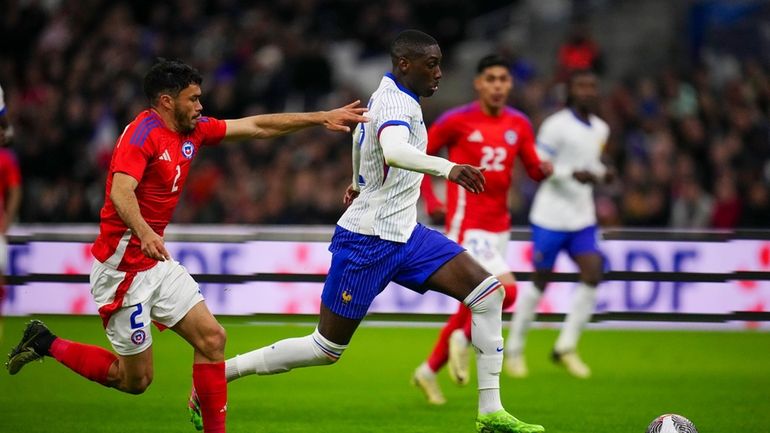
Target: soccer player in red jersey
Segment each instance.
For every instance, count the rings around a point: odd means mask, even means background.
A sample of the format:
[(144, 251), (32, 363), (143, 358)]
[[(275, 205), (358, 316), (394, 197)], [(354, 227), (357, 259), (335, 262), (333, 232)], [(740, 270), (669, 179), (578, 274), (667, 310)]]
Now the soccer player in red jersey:
[(16, 217), (20, 206), (22, 193), (21, 186), (21, 178), (19, 166), (13, 151), (5, 147), (9, 144), (11, 128), (6, 116), (6, 107), (4, 102), (2, 88), (0, 88), (0, 341), (2, 341), (3, 330), (2, 325), (2, 306), (5, 296), (5, 273), (8, 255), (6, 238), (6, 234), (10, 226)]
[(179, 199), (193, 159), (203, 146), (213, 146), (226, 139), (271, 138), (316, 125), (323, 125), (331, 130), (349, 132), (348, 125), (366, 121), (358, 102), (327, 112), (262, 115), (224, 121), (201, 115), (201, 76), (194, 68), (177, 61), (163, 60), (152, 67), (144, 80), (144, 89), (151, 108), (142, 112), (125, 129), (116, 144), (107, 178), (105, 204), (101, 212), (100, 234), (91, 248), (95, 259), (90, 278), (92, 293), (108, 337), (117, 355), (102, 348), (57, 338), (41, 321), (32, 321), (25, 330), (22, 340), (11, 352), (6, 367), (14, 375), (27, 363), (48, 355), (79, 374), (100, 384), (133, 394), (143, 393), (153, 379), (151, 321), (172, 329), (194, 347), (193, 381), (199, 397), (200, 409), (204, 415), (203, 430), (208, 433), (224, 433), (227, 394), (224, 366), (225, 332), (207, 308), (197, 284), (184, 267), (170, 256), (164, 244), (163, 235)]
[[(509, 239), (510, 217), (508, 206), (508, 193), (512, 180), (513, 164), (517, 156), (521, 159), (528, 174), (533, 179), (539, 181), (549, 176), (553, 166), (537, 156), (531, 123), (526, 115), (505, 105), (513, 85), (507, 62), (501, 56), (489, 55), (479, 60), (474, 86), (478, 94), (478, 101), (447, 111), (428, 130), (428, 154), (436, 154), (445, 146), (448, 150), (448, 159), (453, 162), (478, 166), (485, 170), (486, 186), (484, 193), (470, 195), (463, 189), (447, 184), (447, 208), (436, 198), (429, 178), (423, 179), (422, 190), (428, 213), (433, 217), (445, 215), (447, 236), (461, 244), (481, 264), (505, 286), (506, 292), (503, 309), (510, 307), (516, 298), (516, 281), (505, 261), (505, 253)], [(436, 379), (436, 374), (448, 361), (450, 376), (454, 382), (463, 385), (468, 383), (468, 343), (470, 339), (471, 321), (470, 311), (462, 303), (457, 312), (447, 321), (429, 358), (418, 367), (413, 376), (413, 383), (423, 390), (430, 404), (444, 404), (445, 399)]]

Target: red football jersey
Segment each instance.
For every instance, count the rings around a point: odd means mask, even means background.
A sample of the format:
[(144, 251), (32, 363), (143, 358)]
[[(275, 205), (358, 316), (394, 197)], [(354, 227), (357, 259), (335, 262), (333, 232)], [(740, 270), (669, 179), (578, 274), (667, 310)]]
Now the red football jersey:
[(195, 129), (187, 134), (177, 133), (167, 128), (158, 114), (150, 109), (141, 113), (126, 128), (118, 140), (113, 153), (106, 183), (105, 204), (101, 211), (100, 233), (92, 247), (92, 253), (97, 260), (122, 271), (142, 271), (150, 268), (158, 262), (146, 256), (141, 252), (139, 239), (128, 228), (118, 214), (110, 197), (113, 175), (118, 172), (130, 175), (139, 182), (135, 191), (141, 214), (151, 228), (162, 237), (179, 199), (193, 159), (201, 146), (218, 144), (225, 137), (226, 125), (224, 121), (206, 117), (199, 118)]
[(6, 207), (5, 200), (9, 189), (20, 185), (21, 183), (20, 169), (16, 158), (13, 152), (6, 148), (0, 148), (0, 223), (3, 222), (6, 217), (5, 212)]
[[(465, 229), (481, 229), (493, 232), (501, 232), (510, 229), (510, 216), (508, 206), (508, 191), (511, 185), (513, 167), (516, 156), (520, 156), (530, 177), (538, 181), (544, 178), (539, 166), (540, 160), (536, 152), (534, 135), (530, 121), (526, 115), (510, 107), (505, 107), (499, 116), (491, 116), (484, 113), (477, 101), (446, 112), (435, 121), (428, 131), (428, 154), (437, 154), (443, 146), (448, 148), (448, 159), (455, 163), (468, 164), (485, 168), (486, 187), (482, 194), (471, 194), (455, 183), (447, 183), (447, 201), (446, 230), (449, 237), (460, 241)], [(440, 204), (433, 192), (430, 178), (426, 176), (422, 185), (422, 193), (429, 212)]]

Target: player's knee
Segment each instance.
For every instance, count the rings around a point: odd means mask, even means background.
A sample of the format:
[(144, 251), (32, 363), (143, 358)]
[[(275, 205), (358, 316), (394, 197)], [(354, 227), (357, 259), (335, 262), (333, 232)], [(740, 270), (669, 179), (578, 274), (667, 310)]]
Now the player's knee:
[(124, 384), (123, 390), (128, 393), (138, 395), (144, 393), (151, 384), (153, 379), (152, 374), (144, 374), (135, 377), (131, 377), (127, 378)]
[(226, 333), (223, 327), (217, 323), (209, 328), (202, 337), (200, 346), (198, 349), (205, 357), (213, 361), (221, 361), (224, 357), (224, 350), (226, 342)]
[(479, 284), (463, 302), (473, 313), (483, 313), (493, 309), (501, 309), (505, 292), (502, 283), (495, 277), (490, 276)]
[(315, 357), (319, 365), (330, 365), (336, 363), (341, 357), (348, 345), (341, 345), (332, 342), (326, 338), (316, 329), (311, 336), (313, 343)]
[(587, 285), (592, 287), (596, 287), (601, 283), (602, 279), (602, 272), (600, 268), (595, 269), (589, 269), (582, 273), (581, 277), (581, 281)]

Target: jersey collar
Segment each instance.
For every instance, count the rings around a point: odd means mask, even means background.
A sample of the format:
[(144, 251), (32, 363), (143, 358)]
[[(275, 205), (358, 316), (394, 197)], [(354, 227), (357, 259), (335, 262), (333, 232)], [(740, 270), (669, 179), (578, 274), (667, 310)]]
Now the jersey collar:
[(390, 78), (401, 91), (405, 93), (411, 97), (417, 102), (419, 103), (419, 96), (401, 84), (391, 72), (387, 72), (384, 77)]
[(580, 117), (574, 109), (575, 108), (569, 107), (569, 109), (573, 116), (581, 123), (589, 127), (593, 127), (590, 121), (590, 113), (588, 119), (589, 120), (586, 120)]

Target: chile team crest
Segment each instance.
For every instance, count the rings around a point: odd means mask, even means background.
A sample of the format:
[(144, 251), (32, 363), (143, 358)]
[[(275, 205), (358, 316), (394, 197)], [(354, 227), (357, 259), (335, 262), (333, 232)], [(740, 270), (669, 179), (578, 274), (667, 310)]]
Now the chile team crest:
[(513, 146), (517, 141), (518, 137), (517, 133), (513, 130), (507, 130), (504, 135), (504, 138), (506, 142), (509, 146)]
[(195, 151), (195, 147), (193, 143), (192, 142), (188, 140), (183, 143), (182, 148), (182, 155), (187, 159), (191, 159), (194, 155)]
[(146, 339), (146, 333), (141, 329), (134, 331), (131, 336), (131, 340), (136, 346), (140, 345), (144, 343)]

